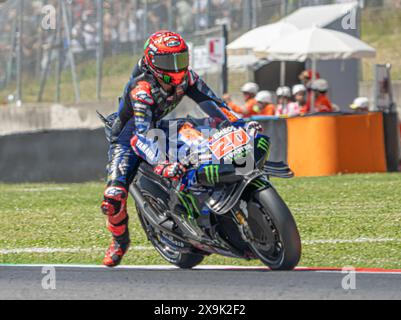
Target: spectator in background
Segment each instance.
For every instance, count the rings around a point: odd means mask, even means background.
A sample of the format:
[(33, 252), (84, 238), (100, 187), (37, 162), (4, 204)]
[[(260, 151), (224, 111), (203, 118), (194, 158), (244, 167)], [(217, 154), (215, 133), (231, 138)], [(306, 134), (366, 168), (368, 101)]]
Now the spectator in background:
[(230, 29), (230, 1), (228, 0), (211, 0), (210, 3), (211, 7), (210, 8), (210, 16), (209, 26), (226, 24)]
[(359, 97), (354, 100), (354, 101), (350, 106), (350, 107), (354, 113), (365, 113), (369, 112), (369, 99), (365, 97)]
[(172, 4), (172, 0), (161, 0), (160, 2), (156, 2), (152, 7), (148, 14), (148, 16), (150, 23), (150, 27), (152, 31), (152, 32), (156, 32), (158, 30), (166, 29), (170, 26), (168, 26), (169, 20), (169, 11)]
[(288, 105), (288, 116), (296, 116), (300, 114), (302, 109), (303, 110), (306, 106), (307, 101), (307, 91), (306, 87), (302, 84), (297, 84), (299, 85), (295, 85), (292, 89), (292, 93), (294, 100), (294, 102), (290, 102)]
[(208, 11), (207, 13), (208, 0), (194, 0), (193, 3), (192, 12), (195, 18), (195, 29), (197, 30), (204, 29), (208, 27)]
[(243, 7), (242, 8), (243, 3), (242, 0), (230, 0), (230, 29), (235, 30), (239, 30), (242, 26), (243, 21), (242, 23), (243, 13), (242, 15)]
[[(304, 86), (308, 89), (312, 88), (311, 87), (312, 77), (312, 70), (308, 69), (310, 70), (305, 70), (299, 75), (299, 79)], [(320, 79), (320, 75), (319, 72), (316, 72), (315, 75), (315, 80), (316, 80)]]
[(325, 79), (319, 79), (317, 80), (316, 80), (312, 83), (311, 88), (315, 96), (315, 105), (314, 112), (333, 112), (333, 106), (329, 98), (328, 97), (327, 92), (329, 88), (328, 83)]
[(193, 32), (194, 27), (193, 18), (193, 14), (191, 9), (191, 5), (185, 0), (179, 0), (176, 4), (176, 17), (177, 31), (180, 33), (188, 33)]
[(254, 111), (258, 113), (257, 114), (261, 115), (270, 116), (274, 116), (275, 114), (275, 106), (273, 103), (273, 99), (272, 94), (268, 91), (264, 90), (257, 93), (255, 99), (257, 103), (254, 108)]
[(277, 89), (276, 93), (277, 97), (277, 101), (276, 116), (287, 116), (290, 114), (289, 105), (291, 97), (291, 90), (290, 88), (286, 86), (282, 86)]
[(245, 105), (243, 106), (239, 106), (234, 103), (231, 99), (231, 97), (227, 94), (223, 95), (223, 99), (230, 108), (235, 112), (245, 117), (249, 117), (255, 114), (254, 107), (257, 103), (258, 102), (254, 99), (256, 95), (259, 90), (259, 86), (255, 83), (251, 82), (248, 82), (243, 85), (241, 89), (245, 103)]
[[(309, 110), (312, 98), (313, 92), (311, 88), (312, 78), (313, 73), (311, 69), (307, 69), (309, 70), (304, 70), (299, 76), (301, 83), (302, 84), (306, 87), (307, 91), (306, 98), (306, 108), (303, 110)], [(315, 72), (315, 80), (316, 80), (320, 79), (320, 75), (319, 72)]]

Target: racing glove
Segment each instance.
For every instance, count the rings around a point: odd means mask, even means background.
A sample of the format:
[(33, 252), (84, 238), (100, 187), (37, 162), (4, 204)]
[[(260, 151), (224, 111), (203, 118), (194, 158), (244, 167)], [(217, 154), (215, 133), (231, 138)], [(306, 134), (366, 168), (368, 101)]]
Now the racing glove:
[(263, 132), (263, 128), (260, 124), (259, 122), (255, 121), (251, 121), (247, 123), (246, 122), (245, 129), (248, 133), (252, 133), (255, 136), (259, 133)]
[(174, 162), (176, 163), (171, 163), (165, 162), (167, 163), (161, 164), (159, 165), (154, 168), (154, 172), (159, 175), (163, 176), (165, 178), (172, 179), (170, 180), (176, 181), (182, 178), (186, 171), (185, 167), (180, 163)]

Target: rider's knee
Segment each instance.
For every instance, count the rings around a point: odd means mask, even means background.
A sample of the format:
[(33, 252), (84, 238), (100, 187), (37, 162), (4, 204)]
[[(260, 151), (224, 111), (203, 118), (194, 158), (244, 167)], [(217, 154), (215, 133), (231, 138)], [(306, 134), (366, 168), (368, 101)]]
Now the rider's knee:
[(120, 186), (112, 186), (107, 187), (104, 193), (104, 199), (101, 206), (102, 212), (106, 215), (110, 217), (115, 217), (119, 216), (119, 220), (123, 220), (126, 216), (126, 206), (128, 195), (127, 188)]

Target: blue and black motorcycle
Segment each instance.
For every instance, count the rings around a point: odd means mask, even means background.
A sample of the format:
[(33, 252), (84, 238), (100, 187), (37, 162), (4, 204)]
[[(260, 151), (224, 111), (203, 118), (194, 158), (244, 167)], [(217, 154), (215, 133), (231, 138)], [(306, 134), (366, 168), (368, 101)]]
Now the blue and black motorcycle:
[(151, 165), (143, 161), (130, 188), (130, 192), (136, 203), (137, 212), (143, 228), (150, 242), (163, 258), (174, 265), (184, 269), (191, 268), (201, 263), (205, 256), (216, 254), (234, 258), (259, 259), (272, 270), (291, 270), (297, 266), (301, 255), (301, 241), (295, 221), (289, 209), (269, 180), (271, 176), (287, 178), (293, 174), (285, 164), (268, 162), (270, 142), (268, 137), (250, 132), (243, 127), (233, 126), (213, 102), (205, 102), (199, 106), (210, 114), (213, 109), (214, 117), (202, 119), (190, 118), (159, 121), (157, 128), (168, 132), (173, 124), (178, 128), (174, 143), (182, 163), (186, 166), (187, 172), (181, 181), (172, 181), (155, 174)]

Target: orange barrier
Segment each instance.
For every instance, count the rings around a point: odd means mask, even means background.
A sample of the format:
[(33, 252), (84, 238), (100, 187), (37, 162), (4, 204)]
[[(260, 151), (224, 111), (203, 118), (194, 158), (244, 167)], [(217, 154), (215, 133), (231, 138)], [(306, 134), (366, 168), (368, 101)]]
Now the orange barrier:
[(370, 113), (365, 115), (337, 115), (331, 116), (327, 115), (307, 117), (290, 118), (287, 123), (288, 129), (288, 163), (297, 176), (321, 176), (334, 175), (340, 173), (358, 173), (387, 172), (383, 124), (383, 118), (381, 113)]

